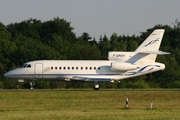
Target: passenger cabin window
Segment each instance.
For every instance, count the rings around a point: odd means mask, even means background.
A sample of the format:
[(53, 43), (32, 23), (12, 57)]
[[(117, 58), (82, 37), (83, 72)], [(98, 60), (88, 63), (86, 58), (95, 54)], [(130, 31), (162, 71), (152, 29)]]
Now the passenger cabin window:
[[(84, 70), (82, 69), (89, 70), (87, 69), (92, 70), (94, 69), (95, 70), (100, 70), (100, 67), (84, 67), (86, 68), (80, 67), (59, 67), (59, 70), (63, 70), (61, 69), (66, 70), (67, 69), (68, 70), (72, 69), (73, 70), (77, 70), (79, 69)], [(19, 67), (21, 68), (31, 68), (31, 64), (25, 64), (21, 66)], [(58, 70), (58, 67), (54, 67), (55, 70)], [(53, 70), (53, 67), (51, 67), (51, 70)]]

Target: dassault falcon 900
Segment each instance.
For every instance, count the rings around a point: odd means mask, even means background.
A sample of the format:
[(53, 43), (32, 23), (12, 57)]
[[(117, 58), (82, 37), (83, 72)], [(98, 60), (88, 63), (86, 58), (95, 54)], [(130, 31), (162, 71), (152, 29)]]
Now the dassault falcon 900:
[(35, 85), (34, 81), (39, 80), (54, 80), (75, 81), (79, 81), (94, 82), (94, 89), (97, 90), (101, 87), (98, 82), (110, 82), (119, 81), (122, 79), (130, 78), (158, 71), (166, 69), (164, 63), (155, 62), (157, 55), (171, 54), (167, 52), (159, 51), (159, 49), (165, 29), (155, 29), (148, 37), (135, 51), (131, 52), (109, 52), (108, 57), (109, 60), (40, 60), (27, 62), (18, 68), (5, 73), (4, 77), (19, 79), (21, 82), (25, 79), (30, 80), (30, 89), (32, 90), (34, 85)]

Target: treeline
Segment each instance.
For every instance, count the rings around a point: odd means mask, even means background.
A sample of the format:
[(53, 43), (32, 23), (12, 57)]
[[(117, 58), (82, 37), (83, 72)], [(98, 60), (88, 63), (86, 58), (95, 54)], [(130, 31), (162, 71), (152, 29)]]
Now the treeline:
[[(15, 80), (9, 79), (4, 77), (4, 73), (19, 66), (25, 62), (29, 61), (38, 60), (56, 59), (57, 60), (107, 60), (109, 51), (134, 51), (154, 29), (165, 29), (165, 33), (163, 39), (160, 50), (166, 51), (171, 53), (170, 55), (160, 56), (157, 57), (157, 61), (164, 63), (166, 64), (166, 70), (134, 78), (123, 80), (121, 80), (121, 83), (101, 83), (101, 88), (160, 88), (179, 88), (180, 86), (180, 44), (180, 24), (177, 19), (173, 24), (173, 28), (167, 25), (156, 25), (152, 28), (148, 29), (139, 36), (134, 35), (130, 36), (126, 35), (117, 35), (116, 33), (112, 34), (109, 38), (106, 35), (102, 36), (97, 40), (91, 37), (88, 33), (84, 33), (83, 32), (81, 36), (77, 36), (73, 31), (75, 28), (71, 27), (71, 23), (58, 17), (51, 20), (43, 22), (41, 20), (33, 19), (26, 20), (19, 23), (12, 23), (8, 25), (4, 25), (3, 23), (0, 23), (0, 88), (6, 89), (9, 88), (29, 88), (29, 82), (27, 81), (24, 83), (19, 83)], [(73, 82), (45, 81), (36, 81), (36, 88), (92, 88), (93, 83)]]

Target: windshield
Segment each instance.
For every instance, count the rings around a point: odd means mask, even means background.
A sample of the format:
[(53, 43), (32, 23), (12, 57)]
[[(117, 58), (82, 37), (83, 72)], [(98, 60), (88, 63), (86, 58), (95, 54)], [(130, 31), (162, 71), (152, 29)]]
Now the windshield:
[(27, 64), (23, 64), (19, 67), (22, 68)]
[(19, 67), (21, 68), (31, 68), (31, 64), (24, 64)]

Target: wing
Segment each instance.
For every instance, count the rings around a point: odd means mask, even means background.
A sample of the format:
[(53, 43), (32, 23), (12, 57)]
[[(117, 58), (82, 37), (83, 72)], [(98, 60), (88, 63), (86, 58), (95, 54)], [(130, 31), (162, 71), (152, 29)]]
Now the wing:
[(69, 80), (76, 81), (86, 81), (91, 82), (95, 81), (102, 82), (108, 82), (112, 80), (109, 78), (94, 78), (82, 77), (78, 76), (74, 76)]

